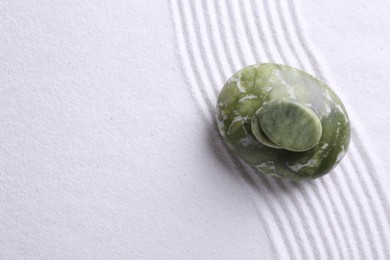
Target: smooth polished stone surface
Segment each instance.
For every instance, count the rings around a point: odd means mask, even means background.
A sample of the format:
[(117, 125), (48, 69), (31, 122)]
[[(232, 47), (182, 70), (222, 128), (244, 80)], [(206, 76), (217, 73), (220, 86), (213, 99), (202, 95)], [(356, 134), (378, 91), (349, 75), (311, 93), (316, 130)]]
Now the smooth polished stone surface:
[(252, 133), (258, 141), (267, 146), (278, 149), (282, 149), (282, 148), (269, 139), (269, 138), (264, 132), (262, 127), (260, 123), (260, 118), (259, 118), (262, 111), (262, 108), (260, 108), (254, 115), (252, 118), (251, 125), (251, 129)]
[[(237, 72), (229, 79), (219, 94), (217, 105), (217, 119), (219, 130), (228, 147), (239, 157), (263, 173), (294, 180), (313, 179), (321, 176), (332, 170), (343, 157), (347, 151), (350, 139), (350, 127), (347, 113), (341, 101), (333, 91), (324, 83), (306, 72), (284, 65), (266, 63), (248, 66)], [(272, 123), (272, 117), (289, 119), (289, 122), (280, 122), (276, 125)], [(271, 105), (273, 101), (282, 103), (278, 105), (287, 106), (279, 111), (274, 113), (276, 103)], [(292, 113), (295, 115), (283, 115), (283, 111)], [(256, 111), (260, 117), (258, 121), (254, 117)], [(267, 112), (258, 111), (261, 107)], [(287, 131), (284, 127), (290, 127)]]
[(284, 98), (280, 99), (276, 99), (266, 104), (261, 108), (260, 121), (261, 126), (266, 136), (270, 138), (271, 141), (280, 147), (290, 151), (300, 152), (308, 150), (317, 144), (320, 139), (322, 132), (321, 122), (315, 113), (309, 108), (296, 101)]

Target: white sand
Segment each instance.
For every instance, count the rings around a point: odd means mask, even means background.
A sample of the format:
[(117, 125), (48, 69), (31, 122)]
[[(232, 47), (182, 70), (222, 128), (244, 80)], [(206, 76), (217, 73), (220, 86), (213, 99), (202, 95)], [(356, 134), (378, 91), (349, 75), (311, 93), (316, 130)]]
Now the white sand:
[[(388, 112), (390, 108), (389, 74), (390, 60), (390, 21), (387, 17), (390, 7), (385, 1), (328, 1), (318, 2), (290, 1), (244, 1), (240, 6), (234, 1), (217, 4), (195, 1), (104, 1), (61, 3), (45, 0), (1, 3), (0, 37), (0, 259), (273, 259), (390, 259), (389, 194), (386, 190), (390, 183), (387, 149), (390, 145)], [(221, 141), (215, 127), (214, 112), (216, 97), (224, 82), (234, 71), (246, 65), (268, 61), (284, 63), (304, 69), (325, 79), (347, 105), (353, 126), (353, 140), (347, 156), (332, 173), (318, 180), (299, 184), (278, 181), (260, 176), (234, 158)]]

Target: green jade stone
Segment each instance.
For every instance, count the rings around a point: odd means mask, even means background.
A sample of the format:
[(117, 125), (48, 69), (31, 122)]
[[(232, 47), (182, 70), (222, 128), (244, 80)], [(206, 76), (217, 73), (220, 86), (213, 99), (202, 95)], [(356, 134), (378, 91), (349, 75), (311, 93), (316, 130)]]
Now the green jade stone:
[(321, 123), (317, 115), (309, 108), (293, 100), (283, 99), (276, 99), (264, 105), (261, 109), (262, 112), (259, 116), (262, 129), (267, 137), (280, 147), (290, 151), (300, 152), (308, 150), (317, 144), (320, 139), (322, 132), (322, 128)]
[(343, 157), (347, 151), (350, 140), (350, 127), (347, 113), (341, 101), (337, 96), (325, 83), (305, 72), (288, 66), (268, 63), (248, 66), (237, 72), (227, 81), (219, 95), (217, 105), (217, 119), (219, 131), (228, 147), (240, 158), (257, 169), (259, 172), (277, 177), (298, 180), (313, 179), (321, 176), (331, 171)]
[(265, 145), (270, 147), (278, 149), (282, 149), (282, 148), (270, 140), (266, 134), (264, 132), (260, 123), (260, 119), (259, 116), (262, 110), (262, 108), (258, 109), (252, 119), (251, 123), (251, 127), (252, 133), (258, 141), (259, 141)]

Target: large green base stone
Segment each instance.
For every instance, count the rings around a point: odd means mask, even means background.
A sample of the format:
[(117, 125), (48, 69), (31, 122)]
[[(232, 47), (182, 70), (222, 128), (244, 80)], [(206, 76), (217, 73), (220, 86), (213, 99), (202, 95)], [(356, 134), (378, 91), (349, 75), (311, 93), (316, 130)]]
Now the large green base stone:
[(263, 173), (278, 177), (294, 180), (314, 179), (331, 171), (344, 156), (348, 148), (350, 140), (350, 128), (348, 116), (344, 106), (335, 93), (324, 83), (306, 72), (284, 65), (266, 63), (246, 67), (234, 74), (227, 82), (219, 94), (217, 106), (217, 119), (219, 131), (227, 145), (237, 156)]

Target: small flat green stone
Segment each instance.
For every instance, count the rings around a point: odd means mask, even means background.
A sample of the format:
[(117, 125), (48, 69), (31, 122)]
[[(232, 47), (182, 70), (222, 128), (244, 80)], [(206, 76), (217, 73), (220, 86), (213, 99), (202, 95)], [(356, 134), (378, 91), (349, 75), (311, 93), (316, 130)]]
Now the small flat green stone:
[(252, 119), (251, 125), (251, 129), (253, 134), (256, 138), (258, 140), (263, 144), (269, 147), (275, 148), (277, 149), (281, 149), (281, 147), (277, 145), (268, 138), (267, 136), (264, 132), (260, 124), (260, 119), (259, 117), (261, 113), (262, 109), (261, 107), (255, 114)]
[(283, 98), (274, 100), (264, 105), (259, 116), (262, 129), (269, 139), (278, 146), (290, 151), (300, 152), (308, 150), (316, 145), (321, 138), (322, 130), (321, 122), (317, 115), (308, 107), (296, 101), (289, 99)]

